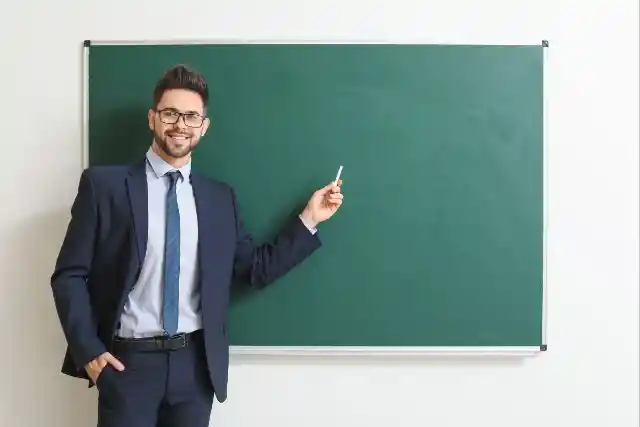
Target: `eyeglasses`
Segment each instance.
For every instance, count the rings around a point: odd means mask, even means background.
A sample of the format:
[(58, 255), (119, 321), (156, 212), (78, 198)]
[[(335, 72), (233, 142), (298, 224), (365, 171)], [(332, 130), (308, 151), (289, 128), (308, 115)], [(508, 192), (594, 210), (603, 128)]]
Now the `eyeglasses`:
[(157, 112), (161, 122), (168, 124), (174, 124), (178, 122), (182, 116), (184, 122), (186, 126), (194, 128), (198, 128), (202, 126), (204, 119), (204, 117), (197, 113), (183, 113), (167, 108), (169, 109), (164, 109)]

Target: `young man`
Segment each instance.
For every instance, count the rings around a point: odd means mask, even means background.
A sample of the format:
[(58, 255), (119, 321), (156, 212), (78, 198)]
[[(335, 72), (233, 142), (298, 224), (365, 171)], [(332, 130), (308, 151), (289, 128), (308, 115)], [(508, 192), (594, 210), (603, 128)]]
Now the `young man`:
[(82, 173), (68, 228), (51, 280), (55, 304), (68, 345), (62, 371), (69, 375), (88, 379), (99, 391), (98, 426), (103, 427), (207, 427), (214, 396), (222, 403), (227, 398), (228, 345), (226, 331), (229, 291), (232, 276), (241, 277), (257, 287), (267, 285), (301, 262), (320, 246), (315, 226), (331, 217), (340, 208), (343, 198), (339, 185), (331, 183), (315, 192), (302, 212), (269, 243), (256, 247), (243, 227), (233, 188), (191, 171), (191, 153), (210, 125), (206, 115), (208, 92), (204, 77), (183, 66), (174, 66), (157, 83), (148, 119), (153, 136), (152, 146), (141, 161), (129, 166), (91, 167)]

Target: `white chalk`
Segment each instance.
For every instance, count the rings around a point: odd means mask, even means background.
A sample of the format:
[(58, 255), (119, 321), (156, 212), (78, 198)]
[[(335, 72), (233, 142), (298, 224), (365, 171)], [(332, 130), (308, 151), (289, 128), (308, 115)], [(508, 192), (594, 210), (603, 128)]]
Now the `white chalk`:
[(339, 183), (339, 179), (343, 168), (343, 166), (340, 166), (338, 171), (337, 174), (336, 178), (334, 182), (337, 185)]

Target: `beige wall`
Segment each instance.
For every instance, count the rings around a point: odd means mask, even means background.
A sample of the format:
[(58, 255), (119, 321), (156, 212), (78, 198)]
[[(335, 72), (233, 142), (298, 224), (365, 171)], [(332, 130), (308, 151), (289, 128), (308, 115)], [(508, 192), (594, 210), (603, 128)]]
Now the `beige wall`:
[(212, 425), (221, 426), (370, 426), (463, 426), (522, 427), (557, 426), (634, 427), (638, 425), (638, 8), (637, 0), (586, 1), (431, 1), (399, 0), (385, 2), (323, 1), (317, 6), (301, 6), (299, 1), (170, 2), (158, 1), (110, 2), (40, 2), (11, 2), (12, 12), (5, 7), (0, 32), (2, 115), (2, 202), (0, 269), (0, 318), (3, 338), (0, 350), (0, 422), (3, 426), (76, 427), (95, 425), (96, 392), (58, 372), (63, 353), (63, 339), (53, 307), (48, 279), (65, 227), (81, 168), (80, 135), (80, 45), (83, 39), (150, 39), (227, 37), (261, 39), (367, 39), (475, 43), (535, 43), (549, 38), (549, 271), (549, 353), (520, 363), (495, 360), (424, 359), (419, 361), (350, 359), (342, 362), (334, 360), (235, 360), (231, 370), (229, 402), (214, 407)]

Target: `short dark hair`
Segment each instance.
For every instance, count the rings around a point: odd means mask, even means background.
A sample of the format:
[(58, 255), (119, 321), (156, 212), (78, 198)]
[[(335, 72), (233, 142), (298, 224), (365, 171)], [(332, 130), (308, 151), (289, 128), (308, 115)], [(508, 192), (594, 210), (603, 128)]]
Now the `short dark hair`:
[(165, 91), (171, 89), (182, 89), (191, 90), (197, 93), (201, 96), (205, 108), (207, 107), (209, 95), (208, 88), (205, 77), (203, 75), (183, 64), (178, 64), (168, 69), (161, 77), (156, 84), (153, 95), (153, 109), (157, 107)]

